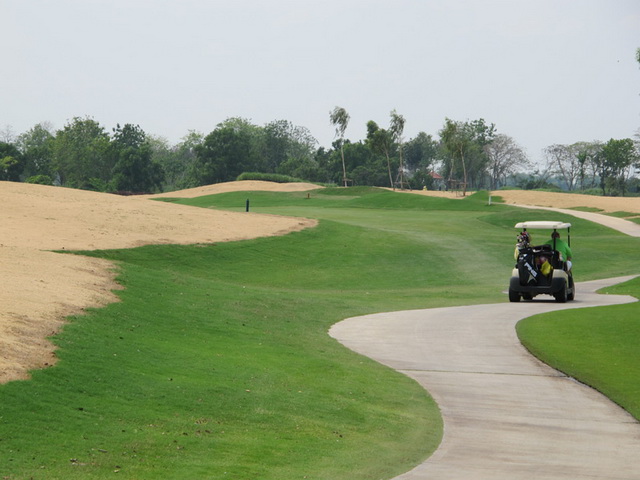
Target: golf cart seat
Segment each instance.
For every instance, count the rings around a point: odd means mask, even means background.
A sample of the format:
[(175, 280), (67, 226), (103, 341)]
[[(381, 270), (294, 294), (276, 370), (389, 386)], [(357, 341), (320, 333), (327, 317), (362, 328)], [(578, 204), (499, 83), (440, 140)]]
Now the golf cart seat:
[(552, 249), (551, 245), (543, 244), (544, 245), (536, 246), (532, 247), (534, 255), (536, 259), (540, 257), (546, 257), (551, 265), (554, 269), (558, 269), (565, 270), (565, 262), (560, 259), (560, 252)]

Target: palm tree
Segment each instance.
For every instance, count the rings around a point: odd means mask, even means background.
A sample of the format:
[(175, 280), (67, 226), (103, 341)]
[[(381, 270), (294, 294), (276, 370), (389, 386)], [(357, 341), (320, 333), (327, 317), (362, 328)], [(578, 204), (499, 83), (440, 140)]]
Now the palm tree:
[(347, 187), (346, 167), (345, 163), (343, 146), (344, 140), (344, 136), (350, 117), (346, 110), (344, 108), (336, 106), (330, 113), (330, 121), (336, 130), (336, 137), (339, 137), (340, 141), (340, 147), (343, 171), (343, 185)]

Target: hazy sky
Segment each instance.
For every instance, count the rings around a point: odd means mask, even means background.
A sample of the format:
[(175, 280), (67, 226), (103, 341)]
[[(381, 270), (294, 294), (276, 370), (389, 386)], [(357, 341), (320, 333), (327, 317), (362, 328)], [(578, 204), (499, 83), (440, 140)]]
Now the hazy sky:
[(329, 121), (329, 110), (341, 105), (352, 116), (345, 136), (355, 142), (364, 138), (368, 119), (386, 128), (393, 108), (405, 117), (405, 140), (422, 131), (436, 136), (446, 117), (462, 121), (483, 118), (523, 146), (534, 161), (541, 159), (541, 149), (550, 144), (632, 137), (640, 127), (640, 66), (634, 58), (640, 43), (640, 0), (631, 0), (173, 0), (0, 0), (0, 47), (2, 54), (0, 82), (0, 128), (12, 127), (19, 134), (46, 120), (59, 130), (72, 118), (90, 116), (110, 130), (117, 123), (138, 123), (147, 133), (166, 137), (173, 144), (192, 129), (207, 134), (228, 117), (239, 116), (261, 125), (280, 118), (308, 128), (322, 146), (330, 147), (335, 132)]

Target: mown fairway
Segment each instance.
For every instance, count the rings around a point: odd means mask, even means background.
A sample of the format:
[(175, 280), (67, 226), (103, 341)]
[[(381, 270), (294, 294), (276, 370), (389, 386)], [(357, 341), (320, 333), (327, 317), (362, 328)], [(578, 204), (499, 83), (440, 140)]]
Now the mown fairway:
[[(198, 206), (243, 210), (248, 197), (253, 211), (320, 218), (317, 228), (281, 237), (214, 245), (148, 247), (90, 253), (119, 263), (122, 302), (76, 317), (55, 339), (60, 360), (55, 367), (33, 373), (33, 380), (0, 385), (0, 474), (7, 478), (80, 479), (120, 476), (133, 479), (182, 478), (215, 479), (366, 479), (389, 478), (415, 465), (437, 447), (441, 434), (441, 420), (436, 406), (425, 392), (408, 378), (348, 351), (326, 334), (330, 325), (346, 317), (381, 311), (503, 301), (511, 269), (516, 220), (549, 218), (549, 213), (526, 211), (500, 205), (488, 206), (484, 193), (464, 200), (444, 200), (371, 189), (351, 188), (292, 194), (249, 192), (216, 195), (182, 202)], [(569, 219), (574, 225), (575, 274), (579, 280), (637, 273), (638, 266), (629, 255), (637, 249), (637, 240), (578, 219)], [(607, 262), (602, 261), (602, 246), (608, 245)]]

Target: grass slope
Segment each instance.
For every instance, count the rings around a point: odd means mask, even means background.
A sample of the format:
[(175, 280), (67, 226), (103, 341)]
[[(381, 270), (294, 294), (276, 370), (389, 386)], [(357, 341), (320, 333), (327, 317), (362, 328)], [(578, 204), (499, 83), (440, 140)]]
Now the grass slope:
[[(640, 302), (617, 306), (574, 310), (541, 315), (522, 320), (517, 326), (517, 332), (524, 345), (534, 354), (547, 363), (588, 385), (597, 389), (631, 413), (636, 419), (640, 420), (640, 349), (637, 342), (640, 337)], [(621, 285), (607, 289), (607, 293), (625, 294), (640, 298), (640, 277)]]
[[(213, 245), (145, 247), (127, 250), (85, 253), (115, 260), (121, 267), (122, 302), (74, 318), (55, 339), (60, 360), (54, 368), (33, 372), (33, 380), (0, 385), (0, 473), (6, 478), (86, 479), (112, 477), (115, 471), (129, 478), (275, 479), (292, 478), (340, 479), (389, 478), (414, 466), (438, 446), (442, 422), (433, 400), (412, 380), (349, 351), (326, 335), (330, 325), (346, 317), (380, 311), (502, 301), (513, 261), (514, 223), (523, 219), (522, 211), (503, 205), (488, 206), (486, 193), (463, 200), (433, 199), (373, 189), (354, 189), (288, 194), (245, 192), (180, 201), (198, 206), (243, 210), (248, 197), (253, 211), (320, 218), (317, 228), (280, 237)], [(638, 245), (625, 236), (577, 219), (571, 219), (580, 235), (575, 247), (577, 275), (589, 278), (635, 273), (638, 269), (624, 256)], [(604, 241), (614, 250), (605, 266), (595, 257)], [(549, 213), (526, 211), (527, 219), (547, 218)]]

